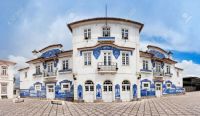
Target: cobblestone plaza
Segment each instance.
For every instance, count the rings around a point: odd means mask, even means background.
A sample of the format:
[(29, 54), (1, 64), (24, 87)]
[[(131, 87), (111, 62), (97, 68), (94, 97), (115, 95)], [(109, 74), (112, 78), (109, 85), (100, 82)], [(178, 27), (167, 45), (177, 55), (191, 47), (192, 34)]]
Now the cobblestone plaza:
[(64, 105), (55, 105), (57, 104), (51, 105), (50, 101), (44, 100), (29, 99), (25, 99), (25, 102), (19, 103), (13, 103), (12, 100), (0, 100), (0, 116), (80, 116), (78, 115), (85, 116), (122, 116), (157, 116), (196, 116), (200, 115), (200, 92), (193, 92), (191, 93), (187, 93), (186, 95), (172, 96), (157, 98), (144, 99), (140, 101), (127, 102), (115, 103), (79, 103), (67, 102), (66, 101)]

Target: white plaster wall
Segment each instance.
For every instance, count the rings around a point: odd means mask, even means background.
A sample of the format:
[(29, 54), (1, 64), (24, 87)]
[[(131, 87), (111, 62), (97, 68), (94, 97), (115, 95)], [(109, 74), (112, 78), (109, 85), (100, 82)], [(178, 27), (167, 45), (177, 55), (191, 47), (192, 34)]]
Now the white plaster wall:
[[(164, 70), (165, 74), (167, 70), (167, 65), (169, 65), (171, 69), (171, 73), (173, 74), (172, 77), (164, 76), (163, 79), (164, 81), (168, 81), (169, 80), (174, 84), (179, 87), (183, 87), (182, 75), (182, 71), (178, 70), (175, 68), (175, 64), (169, 64), (165, 63), (164, 68)], [(143, 72), (142, 74), (141, 72), (141, 80), (146, 79), (153, 81), (153, 72), (151, 73), (147, 73)], [(149, 58), (140, 57), (140, 69), (144, 68), (143, 67), (143, 60), (148, 60), (149, 62), (149, 70), (152, 70), (152, 66), (151, 59)], [(177, 71), (179, 71), (179, 78), (177, 75)]]
[[(8, 99), (13, 98), (13, 93), (14, 87), (13, 83), (14, 79), (14, 65), (9, 64), (8, 67), (8, 71), (7, 69), (8, 73), (7, 71), (8, 77), (7, 79), (0, 79), (0, 83), (5, 83), (3, 82), (7, 83), (7, 97), (10, 98)], [(0, 67), (1, 69), (1, 64)]]
[[(133, 25), (128, 23), (120, 22), (108, 22), (108, 26), (112, 27), (111, 28), (111, 37), (115, 37), (115, 42), (113, 43), (119, 46), (135, 48), (132, 53), (134, 54), (130, 55), (129, 61), (130, 59), (130, 65), (128, 66), (122, 66), (122, 58), (121, 60), (122, 55), (120, 54), (119, 58), (117, 60), (112, 54), (112, 62), (117, 62), (119, 70), (118, 70), (116, 74), (111, 75), (107, 74), (102, 75), (97, 73), (97, 66), (98, 62), (103, 62), (103, 54), (101, 50), (101, 56), (97, 59), (96, 60), (92, 52), (92, 65), (90, 66), (84, 66), (84, 57), (80, 55), (80, 51), (77, 50), (77, 48), (88, 47), (94, 46), (99, 43), (98, 42), (98, 37), (102, 37), (102, 27), (105, 26), (105, 22), (94, 22), (94, 23), (87, 25), (77, 27), (73, 28), (73, 34), (72, 32), (73, 40), (72, 38), (73, 54), (73, 73), (76, 74), (77, 79), (76, 83), (77, 87), (80, 83), (83, 87), (83, 93), (84, 91), (84, 82), (87, 80), (92, 80), (96, 86), (97, 82), (98, 83), (102, 85), (105, 80), (108, 79), (112, 81), (113, 83), (113, 91), (114, 93), (114, 85), (119, 83), (121, 87), (121, 82), (126, 79), (130, 81), (131, 83), (131, 93), (132, 91), (132, 87), (133, 83), (137, 83), (136, 71), (137, 72), (139, 72), (139, 29), (137, 28)], [(121, 29), (126, 27), (129, 31), (129, 39), (126, 41), (121, 39)], [(90, 27), (91, 31), (91, 40), (86, 41), (85, 39), (84, 41), (84, 29), (85, 29)], [(76, 86), (74, 90), (75, 100), (77, 99), (77, 88)], [(96, 92), (96, 87), (95, 89), (95, 94)], [(113, 93), (113, 98), (115, 94)], [(96, 93), (95, 96), (96, 98)]]
[[(33, 86), (34, 83), (39, 82), (43, 84), (41, 85), (45, 85), (44, 82), (45, 79), (44, 79), (43, 75), (39, 76), (36, 76), (36, 77), (32, 75), (36, 72), (36, 65), (40, 65), (40, 70), (43, 74), (44, 67), (43, 69), (43, 64), (41, 63), (34, 64), (30, 63), (29, 65), (29, 69), (27, 70), (20, 71), (20, 89), (28, 89), (32, 86)], [(72, 74), (72, 72), (62, 73), (57, 72), (57, 76), (56, 79), (58, 84), (60, 81), (67, 80), (73, 81)], [(63, 60), (67, 60), (68, 58), (69, 62), (69, 68), (72, 68), (72, 58), (68, 57), (62, 57), (64, 58), (59, 58), (59, 61), (57, 67), (54, 67), (54, 69), (62, 70), (62, 62)], [(27, 78), (25, 78), (25, 72), (28, 72), (28, 74)]]

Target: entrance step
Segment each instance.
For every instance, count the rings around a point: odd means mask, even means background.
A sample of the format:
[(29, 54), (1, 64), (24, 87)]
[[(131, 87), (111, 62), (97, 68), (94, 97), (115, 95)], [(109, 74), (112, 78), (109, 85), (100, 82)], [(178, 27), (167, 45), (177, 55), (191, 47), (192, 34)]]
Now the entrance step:
[(64, 105), (64, 101), (60, 100), (51, 100), (51, 104)]
[(94, 100), (94, 103), (99, 103), (103, 102), (103, 100)]
[(117, 99), (113, 102), (122, 102), (122, 100), (121, 99)]
[(85, 100), (74, 100), (74, 102), (81, 103), (85, 102), (83, 101)]
[(134, 98), (130, 101), (141, 101), (142, 98)]

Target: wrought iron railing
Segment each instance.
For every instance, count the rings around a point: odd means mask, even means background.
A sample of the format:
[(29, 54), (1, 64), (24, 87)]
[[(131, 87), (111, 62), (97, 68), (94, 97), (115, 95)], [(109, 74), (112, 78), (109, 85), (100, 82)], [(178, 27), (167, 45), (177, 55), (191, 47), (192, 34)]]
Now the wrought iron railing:
[(152, 72), (152, 70), (146, 69), (140, 69), (141, 72)]
[(164, 71), (158, 71), (154, 70), (153, 73), (154, 76), (164, 76)]
[(97, 67), (98, 71), (117, 71), (118, 69), (117, 63), (111, 62), (109, 63), (99, 62)]
[(98, 42), (114, 42), (115, 41), (115, 37), (98, 37)]
[(169, 72), (167, 72), (166, 71), (165, 76), (172, 77), (173, 74)]
[(51, 72), (45, 71), (44, 71), (43, 75), (44, 73), (44, 77), (48, 77), (57, 76), (57, 70)]
[(44, 73), (40, 72), (37, 72), (32, 75), (34, 76), (40, 76)]
[(72, 69), (68, 68), (70, 69), (64, 69), (58, 71), (61, 73), (68, 72), (72, 72)]

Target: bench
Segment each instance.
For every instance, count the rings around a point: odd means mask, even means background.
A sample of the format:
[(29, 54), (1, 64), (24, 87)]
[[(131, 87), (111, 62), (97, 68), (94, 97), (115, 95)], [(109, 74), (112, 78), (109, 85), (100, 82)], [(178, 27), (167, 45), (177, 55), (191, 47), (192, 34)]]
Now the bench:
[(64, 105), (64, 101), (60, 100), (51, 100), (51, 104)]
[(13, 101), (13, 103), (19, 103), (24, 102), (24, 99), (18, 98), (14, 98)]

